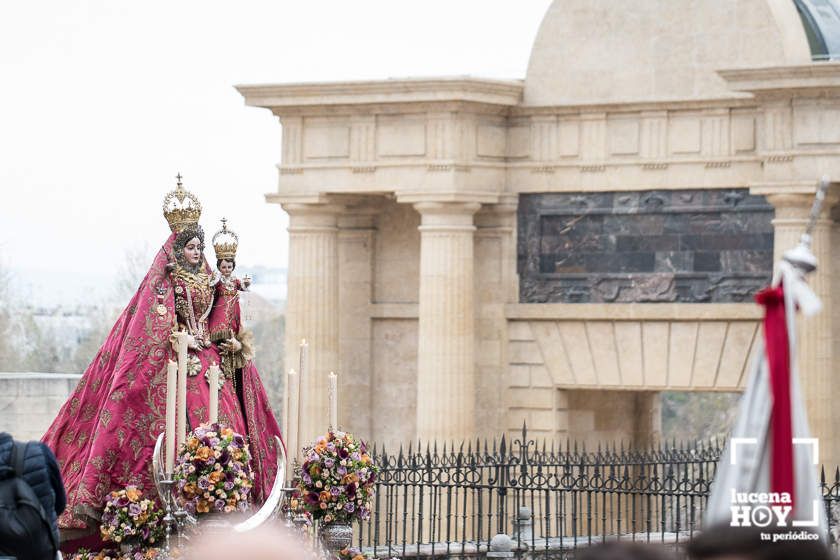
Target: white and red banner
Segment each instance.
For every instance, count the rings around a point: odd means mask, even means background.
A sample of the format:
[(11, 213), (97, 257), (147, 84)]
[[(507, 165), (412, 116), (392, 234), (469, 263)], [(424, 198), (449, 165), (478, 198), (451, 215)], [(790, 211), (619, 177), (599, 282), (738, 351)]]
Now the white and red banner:
[(811, 437), (800, 386), (796, 360), (795, 314), (798, 310), (807, 316), (819, 311), (821, 303), (805, 282), (802, 272), (783, 260), (777, 266), (773, 285), (757, 295), (756, 299), (765, 309), (761, 340), (730, 439), (721, 458), (707, 505), (704, 524), (785, 528), (795, 531), (806, 529), (827, 537), (827, 522), (821, 489), (818, 484), (819, 442)]

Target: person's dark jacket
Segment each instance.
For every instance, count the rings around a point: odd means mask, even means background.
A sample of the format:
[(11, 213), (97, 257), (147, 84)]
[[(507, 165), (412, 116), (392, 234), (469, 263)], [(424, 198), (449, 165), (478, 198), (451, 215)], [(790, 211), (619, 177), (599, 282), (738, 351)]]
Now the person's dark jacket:
[[(30, 442), (26, 449), (26, 454), (24, 458), (24, 472), (22, 477), (30, 486), (42, 505), (58, 541), (58, 533), (57, 518), (64, 510), (66, 506), (66, 496), (57, 461), (53, 453), (48, 446), (40, 442)], [(11, 469), (10, 460), (14, 441), (11, 435), (7, 433), (0, 433), (0, 471)]]

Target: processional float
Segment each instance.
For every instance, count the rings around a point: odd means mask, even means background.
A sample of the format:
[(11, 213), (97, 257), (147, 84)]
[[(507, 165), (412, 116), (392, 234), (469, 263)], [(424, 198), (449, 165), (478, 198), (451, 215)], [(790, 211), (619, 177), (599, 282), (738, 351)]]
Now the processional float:
[[(186, 420), (185, 389), (182, 385), (186, 379), (187, 339), (185, 333), (175, 332), (173, 336), (173, 343), (177, 350), (177, 363), (170, 360), (167, 375), (167, 431), (158, 435), (152, 457), (153, 480), (165, 512), (164, 520), (165, 527), (164, 558), (170, 558), (172, 535), (176, 536), (179, 549), (189, 538), (187, 532), (198, 524), (198, 520), (179, 503), (174, 493), (175, 483), (173, 476), (175, 451), (186, 438)], [(277, 470), (271, 490), (265, 502), (258, 511), (248, 518), (236, 524), (227, 523), (217, 518), (208, 523), (209, 530), (248, 533), (275, 521), (282, 520), (287, 528), (295, 528), (300, 532), (309, 522), (302, 513), (293, 511), (288, 502), (292, 492), (294, 472), (299, 459), (297, 452), (291, 457), (292, 469), (282, 441), (279, 437), (274, 436)], [(289, 431), (288, 437), (291, 449), (300, 450), (299, 418), (300, 406), (305, 394), (298, 383), (293, 383), (286, 408), (286, 418), (283, 426)], [(337, 428), (337, 375), (330, 371), (329, 380), (329, 430)], [(292, 369), (289, 374), (290, 380), (296, 381), (305, 377), (308, 345), (304, 339), (300, 347), (300, 377)], [(313, 543), (316, 555), (327, 555), (316, 539)], [(210, 410), (219, 410), (211, 403)], [(211, 402), (214, 396), (211, 390), (210, 396)], [(210, 422), (217, 420), (211, 416)]]

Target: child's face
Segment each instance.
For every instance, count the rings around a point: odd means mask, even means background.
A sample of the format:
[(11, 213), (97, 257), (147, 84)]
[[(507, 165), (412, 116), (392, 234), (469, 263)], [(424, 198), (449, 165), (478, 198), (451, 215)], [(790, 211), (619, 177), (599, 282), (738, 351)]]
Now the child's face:
[(224, 276), (228, 276), (232, 273), (234, 269), (234, 265), (231, 261), (223, 260), (219, 266), (219, 270)]

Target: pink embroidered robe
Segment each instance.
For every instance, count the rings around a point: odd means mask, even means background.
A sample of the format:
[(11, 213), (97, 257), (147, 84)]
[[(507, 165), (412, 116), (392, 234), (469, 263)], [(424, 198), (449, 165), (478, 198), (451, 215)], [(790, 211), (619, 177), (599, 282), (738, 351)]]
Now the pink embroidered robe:
[[(174, 262), (173, 245), (176, 235), (172, 234), (157, 254), (150, 269), (71, 395), (42, 439), (54, 452), (59, 461), (68, 499), (68, 507), (59, 519), (63, 540), (98, 533), (98, 516), (108, 492), (133, 484), (141, 488), (147, 497), (156, 496), (151, 473), (151, 458), (157, 436), (165, 430), (166, 362), (175, 358), (169, 339), (177, 317), (175, 288), (185, 286), (166, 270), (167, 263)], [(220, 392), (219, 419), (249, 439), (255, 482), (252, 497), (260, 504), (270, 491), (276, 471), (274, 435), (279, 435), (279, 429), (253, 362), (249, 362), (242, 373), (245, 410), (243, 414), (232, 383), (226, 382)], [(188, 421), (190, 428), (207, 421), (208, 385), (204, 374), (210, 363), (221, 361), (215, 344), (197, 351), (189, 351), (201, 361), (199, 374), (188, 379)], [(208, 305), (207, 300), (191, 290), (194, 306)]]

